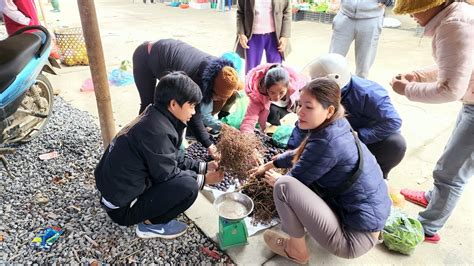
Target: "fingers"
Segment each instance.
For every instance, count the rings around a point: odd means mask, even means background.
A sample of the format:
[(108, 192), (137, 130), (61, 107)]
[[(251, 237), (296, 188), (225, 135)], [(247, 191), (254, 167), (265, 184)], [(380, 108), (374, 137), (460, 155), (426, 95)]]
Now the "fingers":
[(248, 43), (248, 39), (245, 35), (241, 35), (239, 41), (241, 45), (244, 49), (248, 49), (249, 48)]

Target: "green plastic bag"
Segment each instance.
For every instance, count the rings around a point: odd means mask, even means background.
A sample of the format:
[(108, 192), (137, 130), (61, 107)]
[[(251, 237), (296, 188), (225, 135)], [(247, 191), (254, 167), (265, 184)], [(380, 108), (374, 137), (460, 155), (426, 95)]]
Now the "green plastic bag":
[(237, 129), (240, 129), (240, 126), (245, 116), (249, 103), (249, 99), (247, 95), (243, 92), (239, 92), (239, 96), (236, 101), (233, 107), (234, 111), (226, 117), (222, 118), (222, 122), (231, 126)]
[(280, 148), (287, 148), (288, 141), (291, 135), (293, 130), (296, 127), (293, 125), (280, 125), (282, 126), (278, 126), (274, 133), (273, 132), (272, 139), (273, 143)]
[(383, 243), (391, 250), (392, 250), (408, 255), (412, 254), (414, 250), (419, 244), (423, 242), (424, 238), (424, 231), (422, 226), (420, 222), (416, 219), (408, 217), (407, 215), (400, 210), (396, 208), (392, 208), (391, 214), (388, 219), (382, 232)]

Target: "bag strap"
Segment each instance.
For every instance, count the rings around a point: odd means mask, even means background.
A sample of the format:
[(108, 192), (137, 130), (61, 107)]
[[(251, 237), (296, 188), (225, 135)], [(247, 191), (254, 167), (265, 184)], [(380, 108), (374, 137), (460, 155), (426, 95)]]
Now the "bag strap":
[(347, 190), (357, 181), (361, 174), (363, 169), (364, 164), (363, 155), (361, 147), (360, 141), (355, 132), (351, 128), (351, 133), (353, 134), (355, 141), (357, 147), (359, 160), (357, 169), (354, 174), (335, 189), (331, 190), (325, 189), (318, 185), (316, 181), (312, 183), (309, 187), (317, 194), (323, 199), (328, 198), (333, 198), (341, 194)]

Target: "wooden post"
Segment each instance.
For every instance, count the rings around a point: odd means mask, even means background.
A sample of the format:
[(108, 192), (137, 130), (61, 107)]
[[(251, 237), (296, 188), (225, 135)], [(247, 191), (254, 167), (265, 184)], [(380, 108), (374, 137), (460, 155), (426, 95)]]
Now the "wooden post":
[(44, 6), (42, 0), (38, 0), (37, 3), (38, 1), (39, 8), (41, 12), (43, 20), (44, 25), (43, 26), (47, 28), (48, 28), (47, 20), (46, 18), (46, 14), (44, 10)]
[(100, 34), (94, 1), (95, 0), (77, 0), (77, 2), (80, 14), (82, 27), (86, 44), (87, 51), (90, 65), (90, 69), (95, 93), (98, 111), (101, 130), (101, 134), (103, 139), (104, 146), (106, 148), (115, 135), (115, 125), (112, 108), (109, 86)]

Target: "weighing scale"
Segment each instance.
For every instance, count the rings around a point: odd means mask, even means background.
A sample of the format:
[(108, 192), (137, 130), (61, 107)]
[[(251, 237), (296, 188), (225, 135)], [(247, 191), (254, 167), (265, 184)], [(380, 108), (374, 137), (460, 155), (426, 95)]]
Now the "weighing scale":
[(214, 207), (217, 209), (219, 217), (219, 231), (217, 236), (220, 248), (224, 250), (229, 248), (248, 244), (248, 234), (246, 225), (244, 219), (246, 217), (253, 211), (254, 204), (251, 198), (244, 194), (237, 192), (230, 192), (220, 195), (214, 202)]

